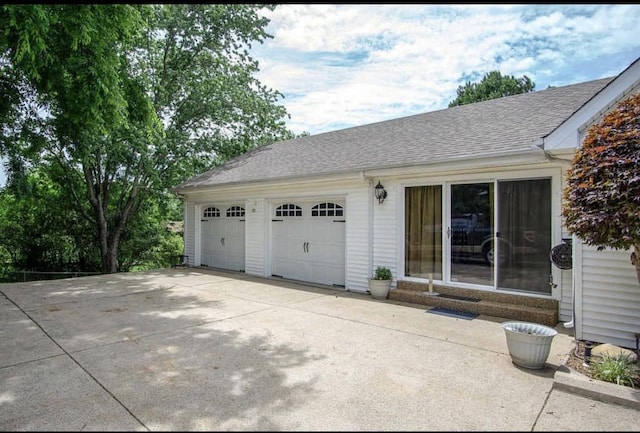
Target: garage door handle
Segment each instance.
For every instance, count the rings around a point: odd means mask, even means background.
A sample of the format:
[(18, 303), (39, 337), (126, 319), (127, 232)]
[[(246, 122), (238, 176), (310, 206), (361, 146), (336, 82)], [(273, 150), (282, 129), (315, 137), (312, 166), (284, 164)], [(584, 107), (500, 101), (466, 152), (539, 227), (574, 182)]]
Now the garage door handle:
[(225, 244), (225, 238), (223, 237), (221, 237), (220, 241), (222, 246), (226, 245)]

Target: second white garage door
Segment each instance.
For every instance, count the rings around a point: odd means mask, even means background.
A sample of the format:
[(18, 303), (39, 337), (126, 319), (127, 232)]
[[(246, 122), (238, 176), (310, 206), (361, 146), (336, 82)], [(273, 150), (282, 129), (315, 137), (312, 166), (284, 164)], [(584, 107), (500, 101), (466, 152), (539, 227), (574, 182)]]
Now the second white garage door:
[(297, 280), (335, 286), (344, 287), (345, 281), (345, 222), (344, 203), (331, 201), (315, 202), (302, 202), (293, 201), (274, 205), (271, 226), (272, 240), (271, 245), (272, 275)]

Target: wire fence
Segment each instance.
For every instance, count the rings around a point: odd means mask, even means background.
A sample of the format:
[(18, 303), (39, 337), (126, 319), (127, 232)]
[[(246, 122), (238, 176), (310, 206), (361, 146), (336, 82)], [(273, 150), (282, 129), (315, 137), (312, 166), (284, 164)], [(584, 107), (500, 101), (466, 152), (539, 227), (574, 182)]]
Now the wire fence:
[[(34, 271), (10, 271), (5, 274), (4, 282), (21, 282), (58, 279), (95, 275), (100, 275), (101, 272), (63, 271), (56, 272)], [(1, 283), (3, 279), (0, 279)]]

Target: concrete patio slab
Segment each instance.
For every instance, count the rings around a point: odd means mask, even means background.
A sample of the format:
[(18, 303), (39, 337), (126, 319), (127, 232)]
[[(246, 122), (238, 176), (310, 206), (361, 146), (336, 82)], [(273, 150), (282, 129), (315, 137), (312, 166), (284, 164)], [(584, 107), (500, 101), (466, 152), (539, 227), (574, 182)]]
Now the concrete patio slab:
[[(145, 272), (85, 277), (64, 280), (0, 285), (0, 431), (102, 430), (195, 431), (201, 430), (298, 431), (453, 431), (640, 430), (640, 411), (633, 405), (616, 404), (554, 385), (575, 342), (565, 329), (555, 337), (545, 369), (532, 371), (514, 366), (508, 353), (500, 318), (480, 316), (472, 320), (425, 314), (425, 310), (386, 300), (380, 302), (364, 294), (210, 269), (177, 268)], [(639, 398), (637, 393), (613, 389), (627, 401)]]

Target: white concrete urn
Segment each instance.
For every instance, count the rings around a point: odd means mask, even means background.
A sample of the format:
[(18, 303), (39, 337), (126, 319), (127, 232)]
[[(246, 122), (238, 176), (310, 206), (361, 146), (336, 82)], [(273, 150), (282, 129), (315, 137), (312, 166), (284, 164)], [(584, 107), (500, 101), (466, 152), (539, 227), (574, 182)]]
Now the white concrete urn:
[(373, 279), (369, 279), (369, 290), (372, 298), (380, 300), (387, 299), (390, 291), (391, 280), (381, 280), (371, 278)]
[(518, 366), (530, 369), (542, 369), (549, 355), (553, 338), (557, 335), (557, 331), (550, 327), (534, 323), (526, 322), (511, 321), (501, 324), (506, 334), (507, 347), (513, 363)]

